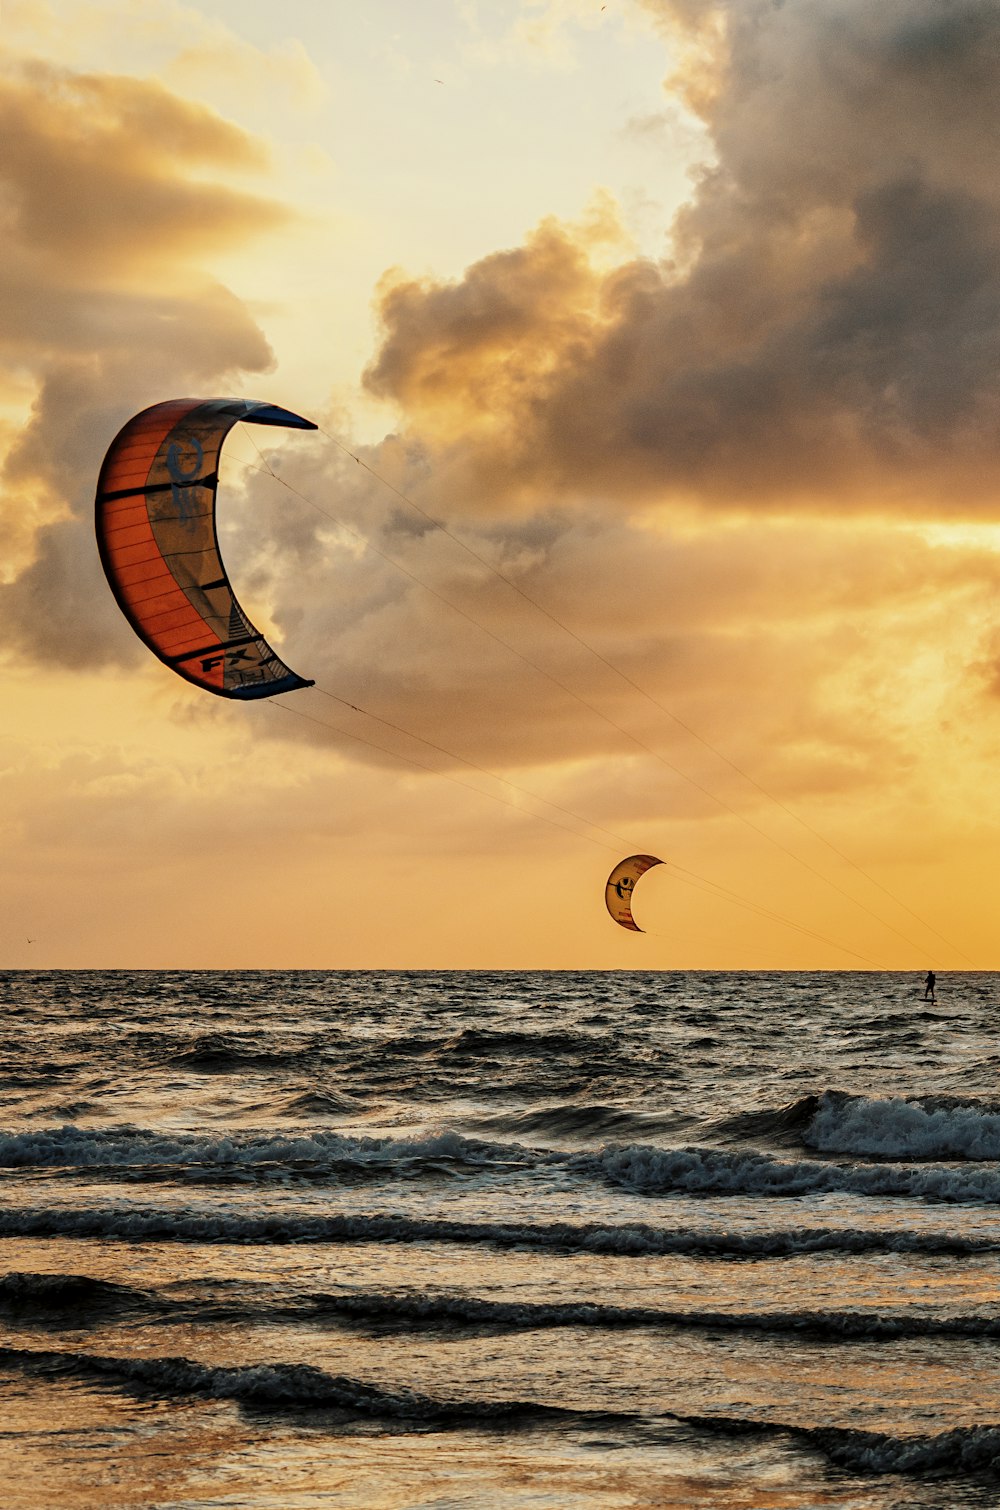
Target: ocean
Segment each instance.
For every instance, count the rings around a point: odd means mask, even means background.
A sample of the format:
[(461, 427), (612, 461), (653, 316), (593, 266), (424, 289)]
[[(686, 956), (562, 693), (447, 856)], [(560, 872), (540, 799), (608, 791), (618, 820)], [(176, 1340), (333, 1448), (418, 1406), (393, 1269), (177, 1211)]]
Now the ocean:
[(0, 1378), (0, 1502), (6, 1510), (101, 1507), (387, 1510), (580, 1510), (684, 1506), (701, 1510), (1000, 1506), (1000, 976), (942, 974), (936, 1004), (923, 1001), (923, 975), (881, 973), (137, 972), (0, 973)]

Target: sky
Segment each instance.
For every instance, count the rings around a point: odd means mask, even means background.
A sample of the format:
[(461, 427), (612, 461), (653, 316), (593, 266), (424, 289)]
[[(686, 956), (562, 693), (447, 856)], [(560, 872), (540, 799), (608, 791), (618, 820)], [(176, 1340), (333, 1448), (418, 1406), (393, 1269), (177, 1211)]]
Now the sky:
[[(0, 678), (0, 968), (989, 969), (1000, 965), (994, 916), (1000, 821), (995, 771), (1000, 743), (1000, 116), (1000, 10), (984, 0), (369, 0), (364, 6), (254, 0), (0, 0)], [(266, 399), (314, 420), (315, 434), (239, 426), (226, 443), (217, 505), (223, 554), (241, 604), (290, 666), (316, 687), (245, 705), (214, 697), (178, 679), (135, 638), (106, 586), (93, 538), (94, 489), (103, 454), (123, 422), (148, 404), (182, 396)], [(660, 856), (635, 893), (640, 935), (616, 927), (603, 908), (606, 875), (628, 853)]]

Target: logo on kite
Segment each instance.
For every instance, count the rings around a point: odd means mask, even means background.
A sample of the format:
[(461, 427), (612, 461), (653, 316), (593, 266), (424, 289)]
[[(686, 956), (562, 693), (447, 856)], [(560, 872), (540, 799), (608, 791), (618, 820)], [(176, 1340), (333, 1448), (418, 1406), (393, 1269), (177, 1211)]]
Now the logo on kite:
[(219, 456), (225, 438), (236, 423), (245, 422), (309, 430), (318, 428), (310, 421), (268, 403), (228, 399), (203, 400), (183, 399), (158, 403), (130, 419), (109, 447), (98, 481), (95, 524), (102, 565), (115, 598), (136, 634), (161, 661), (183, 678), (219, 696), (240, 699), (265, 697), (313, 685), (286, 666), (249, 620), (236, 599), (220, 555), (215, 516)]
[(635, 855), (623, 860), (614, 868), (606, 884), (606, 903), (609, 913), (616, 923), (630, 931), (644, 932), (636, 923), (631, 913), (631, 897), (638, 879), (653, 867), (664, 862), (651, 855)]

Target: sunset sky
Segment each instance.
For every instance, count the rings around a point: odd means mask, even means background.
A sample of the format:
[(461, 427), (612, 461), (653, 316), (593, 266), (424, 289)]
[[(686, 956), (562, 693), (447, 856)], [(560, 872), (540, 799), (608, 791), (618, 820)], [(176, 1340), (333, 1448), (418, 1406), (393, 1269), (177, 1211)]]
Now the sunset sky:
[[(373, 0), (205, 0), (0, 0), (0, 564), (0, 833), (0, 967), (996, 968), (1000, 749), (1000, 8), (989, 0)], [(225, 701), (181, 682), (136, 640), (107, 588), (93, 539), (94, 484), (106, 447), (129, 415), (164, 398), (262, 398), (314, 419), (316, 435), (238, 427), (227, 442), (218, 503), (223, 552), (241, 603), (311, 689), (252, 704)], [(617, 929), (603, 909), (604, 879), (630, 852), (661, 856), (635, 896), (643, 936)]]

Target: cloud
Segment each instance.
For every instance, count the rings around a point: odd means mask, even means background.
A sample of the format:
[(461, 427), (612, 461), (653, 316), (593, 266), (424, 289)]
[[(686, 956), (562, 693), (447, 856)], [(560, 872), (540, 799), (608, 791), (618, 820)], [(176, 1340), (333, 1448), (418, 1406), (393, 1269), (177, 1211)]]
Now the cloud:
[(291, 105), (298, 110), (317, 110), (328, 98), (328, 85), (322, 73), (312, 61), (302, 43), (293, 37), (264, 50), (255, 47), (217, 23), (212, 24), (199, 17), (207, 32), (202, 40), (182, 49), (165, 70), (166, 81), (190, 90), (195, 82), (216, 100), (237, 101), (241, 93), (248, 91), (279, 99), (286, 109)]
[[(224, 553), (240, 598), (296, 671), (385, 721), (381, 725), (313, 693), (300, 700), (318, 719), (280, 737), (334, 745), (354, 762), (393, 765), (365, 740), (458, 772), (464, 762), (531, 774), (576, 762), (584, 788), (599, 770), (612, 818), (626, 770), (672, 811), (720, 812), (669, 766), (743, 804), (759, 801), (735, 772), (690, 738), (671, 713), (786, 792), (823, 793), (869, 786), (886, 764), (905, 762), (911, 722), (933, 718), (897, 669), (921, 635), (944, 634), (958, 686), (983, 685), (960, 661), (961, 616), (991, 591), (993, 562), (972, 549), (933, 552), (916, 536), (820, 527), (816, 505), (923, 508), (984, 454), (969, 393), (985, 383), (990, 331), (979, 304), (991, 258), (991, 188), (978, 178), (952, 179), (944, 152), (887, 159), (887, 181), (834, 131), (863, 133), (830, 80), (871, 71), (880, 35), (890, 60), (905, 7), (890, 6), (882, 22), (841, 1), (795, 12), (711, 12), (700, 95), (719, 154), (677, 226), (671, 264), (634, 260), (606, 197), (574, 226), (547, 219), (522, 245), (484, 257), (453, 284), (388, 273), (378, 295), (386, 335), (368, 373), (369, 388), (400, 406), (401, 432), (357, 455), (469, 543), (465, 552), (347, 454), (303, 436), (266, 438), (277, 472), (318, 509), (254, 471), (225, 473), (220, 511)], [(258, 144), (207, 113), (162, 89), (43, 70), (31, 76), (53, 95), (49, 123), (21, 73), (6, 81), (28, 161), (45, 161), (43, 131), (101, 135), (104, 148), (73, 151), (100, 199), (99, 164), (127, 127), (137, 135), (93, 223), (79, 221), (80, 194), (68, 207), (66, 248), (18, 198), (25, 170), (11, 167), (9, 233), (22, 288), (4, 349), (37, 378), (35, 410), (4, 462), (17, 570), (0, 598), (7, 643), (20, 657), (81, 668), (146, 660), (104, 587), (90, 537), (91, 484), (108, 438), (130, 412), (171, 392), (202, 391), (271, 362), (267, 342), (239, 300), (207, 279), (198, 264), (216, 237), (240, 245), (253, 227), (246, 196), (203, 193), (261, 160)], [(188, 206), (162, 244), (142, 229), (115, 251), (123, 273), (103, 276), (96, 251), (129, 182), (156, 222), (166, 202)], [(813, 182), (787, 123), (807, 86), (831, 133), (829, 160)], [(841, 20), (817, 78), (810, 47), (835, 10)], [(192, 231), (199, 204), (217, 204), (217, 220)], [(704, 507), (731, 511), (725, 527), (705, 528)], [(889, 110), (878, 89), (856, 85), (874, 109)], [(779, 114), (777, 126), (757, 96), (756, 77)], [(278, 223), (281, 208), (265, 200), (260, 224)], [(969, 346), (950, 350), (950, 336), (964, 323)], [(929, 360), (935, 341), (951, 370)], [(974, 347), (974, 314), (988, 338)], [(205, 720), (223, 717), (206, 698)]]
[(995, 374), (1000, 356), (1000, 191), (993, 170), (1000, 131), (993, 102), (1000, 82), (1000, 12), (982, 0), (957, 0), (945, 10), (934, 0), (807, 0), (790, 7), (754, 0), (698, 6), (647, 0), (646, 8), (674, 35), (679, 27), (698, 49), (687, 100), (702, 111), (715, 153), (673, 229), (670, 257), (659, 263), (625, 258), (609, 269), (589, 229), (547, 222), (520, 247), (483, 258), (450, 284), (393, 276), (380, 291), (383, 344), (366, 377), (372, 393), (395, 403), (413, 435), (422, 437), (455, 480), (454, 508), (530, 508), (551, 494), (633, 508), (678, 501), (725, 509), (837, 508), (974, 515), (992, 511), (1000, 470)]
[(0, 372), (11, 385), (29, 383), (34, 395), (30, 416), (12, 435), (0, 466), (0, 534), (5, 564), (0, 613), (5, 648), (17, 658), (78, 667), (132, 659), (138, 652), (103, 584), (92, 536), (93, 486), (105, 448), (127, 416), (157, 399), (220, 388), (273, 364), (271, 348), (244, 304), (203, 270), (205, 256), (286, 224), (291, 216), (278, 201), (229, 187), (227, 176), (267, 167), (261, 143), (206, 108), (181, 99), (154, 80), (83, 74), (32, 61), (8, 61), (0, 76), (0, 227), (6, 272), (0, 297)]
[(202, 169), (264, 169), (267, 158), (258, 142), (205, 107), (182, 100), (154, 80), (80, 74), (33, 61), (12, 69), (0, 82), (0, 177), (4, 190), (4, 232), (14, 249), (42, 260), (71, 284), (117, 285), (120, 280), (175, 267), (178, 260), (202, 254), (283, 222), (288, 214), (273, 202), (196, 178)]
[[(308, 692), (295, 702), (320, 723), (303, 722), (282, 735), (337, 747), (348, 759), (393, 767), (394, 761), (355, 740), (371, 740), (415, 761), (462, 772), (462, 760), (513, 774), (532, 789), (562, 768), (570, 788), (603, 789), (602, 804), (586, 811), (612, 825), (625, 791), (623, 774), (665, 811), (725, 814), (684, 777), (744, 809), (761, 805), (761, 797), (710, 745), (775, 791), (814, 798), (881, 788), (886, 768), (908, 782), (914, 749), (944, 750), (943, 718), (967, 725), (984, 693), (982, 661), (989, 656), (997, 557), (974, 540), (943, 545), (897, 524), (769, 517), (727, 521), (620, 516), (598, 505), (448, 522), (467, 551), (328, 443), (294, 435), (269, 452), (275, 470), (295, 492), (256, 472), (247, 473), (245, 497), (225, 479), (225, 557), (247, 607), (264, 607), (285, 659), (342, 704)], [(436, 513), (435, 478), (420, 474), (421, 455), (389, 442), (358, 455)], [(346, 701), (387, 722), (379, 724), (342, 706)]]

